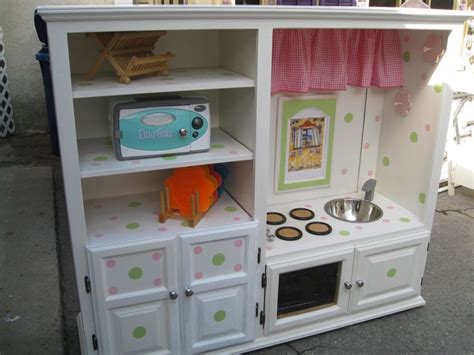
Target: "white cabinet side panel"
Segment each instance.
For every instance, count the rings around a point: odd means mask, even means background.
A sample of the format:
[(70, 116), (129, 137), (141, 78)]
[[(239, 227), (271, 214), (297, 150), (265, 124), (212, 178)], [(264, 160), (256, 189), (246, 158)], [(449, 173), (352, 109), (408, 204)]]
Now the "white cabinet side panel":
[(80, 175), (73, 104), (71, 85), (67, 36), (61, 23), (49, 23), (48, 28), (48, 35), (52, 73), (53, 90), (61, 155), (61, 159), (68, 216), (70, 235), (72, 246), (80, 306), (84, 330), (86, 350), (90, 354), (96, 353), (91, 340), (95, 330), (91, 296), (84, 289), (84, 276), (88, 275), (87, 256), (85, 246), (87, 239)]
[[(378, 188), (382, 194), (408, 209), (420, 217), (424, 217), (424, 213), (432, 196), (436, 197), (436, 191), (429, 187), (439, 179), (439, 172), (434, 172), (434, 159), (442, 159), (442, 150), (432, 149), (435, 147), (444, 146), (449, 110), (443, 109), (449, 87), (443, 86), (443, 81), (448, 79), (449, 73), (448, 64), (453, 62), (444, 57), (438, 65), (426, 61), (423, 52), (423, 48), (431, 35), (441, 36), (443, 40), (443, 47), (439, 50), (445, 48), (449, 32), (445, 31), (400, 31), (404, 63), (405, 89), (410, 94), (412, 107), (405, 117), (395, 111), (393, 103), (399, 89), (386, 90), (377, 166)], [(401, 105), (408, 108), (411, 104), (406, 100), (401, 100)]]

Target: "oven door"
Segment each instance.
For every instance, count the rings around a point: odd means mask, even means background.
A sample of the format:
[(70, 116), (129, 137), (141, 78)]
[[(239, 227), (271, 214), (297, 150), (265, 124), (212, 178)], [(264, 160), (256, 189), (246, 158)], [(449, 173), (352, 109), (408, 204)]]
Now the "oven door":
[(346, 314), (348, 310), (350, 290), (345, 287), (345, 281), (350, 284), (353, 264), (353, 247), (336, 252), (291, 259), (267, 264), (267, 270), (266, 311), (265, 334), (270, 333), (288, 328), (312, 323)]

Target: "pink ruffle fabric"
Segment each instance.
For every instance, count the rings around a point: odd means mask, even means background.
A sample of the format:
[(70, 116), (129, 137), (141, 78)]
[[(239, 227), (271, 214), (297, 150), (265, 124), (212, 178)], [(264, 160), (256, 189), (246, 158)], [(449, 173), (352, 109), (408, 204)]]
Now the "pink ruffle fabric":
[(395, 87), (400, 87), (404, 86), (402, 56), (398, 30), (356, 30), (334, 29), (278, 29), (273, 32), (272, 77), (272, 94), (280, 91), (303, 93), (312, 90), (346, 90), (347, 85), (366, 87), (375, 86), (384, 88)]

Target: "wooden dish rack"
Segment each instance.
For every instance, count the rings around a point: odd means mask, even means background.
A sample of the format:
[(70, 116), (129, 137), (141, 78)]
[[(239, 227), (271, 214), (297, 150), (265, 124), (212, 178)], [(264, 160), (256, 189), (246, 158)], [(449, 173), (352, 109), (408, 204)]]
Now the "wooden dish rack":
[(149, 74), (155, 74), (168, 75), (169, 69), (167, 61), (175, 56), (169, 52), (155, 56), (153, 52), (156, 43), (160, 37), (166, 35), (166, 31), (137, 32), (114, 32), (92, 33), (87, 35), (96, 38), (99, 43), (102, 47), (102, 51), (96, 61), (85, 76), (86, 80), (91, 80), (106, 59), (109, 61), (116, 71), (119, 82), (126, 84), (130, 83), (131, 77)]

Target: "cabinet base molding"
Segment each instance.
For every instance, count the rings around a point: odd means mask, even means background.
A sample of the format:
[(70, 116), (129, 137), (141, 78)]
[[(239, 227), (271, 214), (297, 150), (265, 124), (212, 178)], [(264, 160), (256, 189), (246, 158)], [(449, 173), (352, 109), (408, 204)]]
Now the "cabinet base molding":
[(420, 296), (378, 308), (356, 313), (336, 319), (331, 319), (323, 322), (319, 322), (309, 325), (300, 327), (296, 327), (290, 330), (286, 330), (279, 333), (261, 337), (250, 343), (243, 344), (239, 346), (229, 347), (206, 353), (207, 354), (231, 354), (257, 350), (263, 348), (272, 346), (294, 340), (330, 331), (388, 315), (393, 314), (417, 307), (424, 306), (427, 302)]

